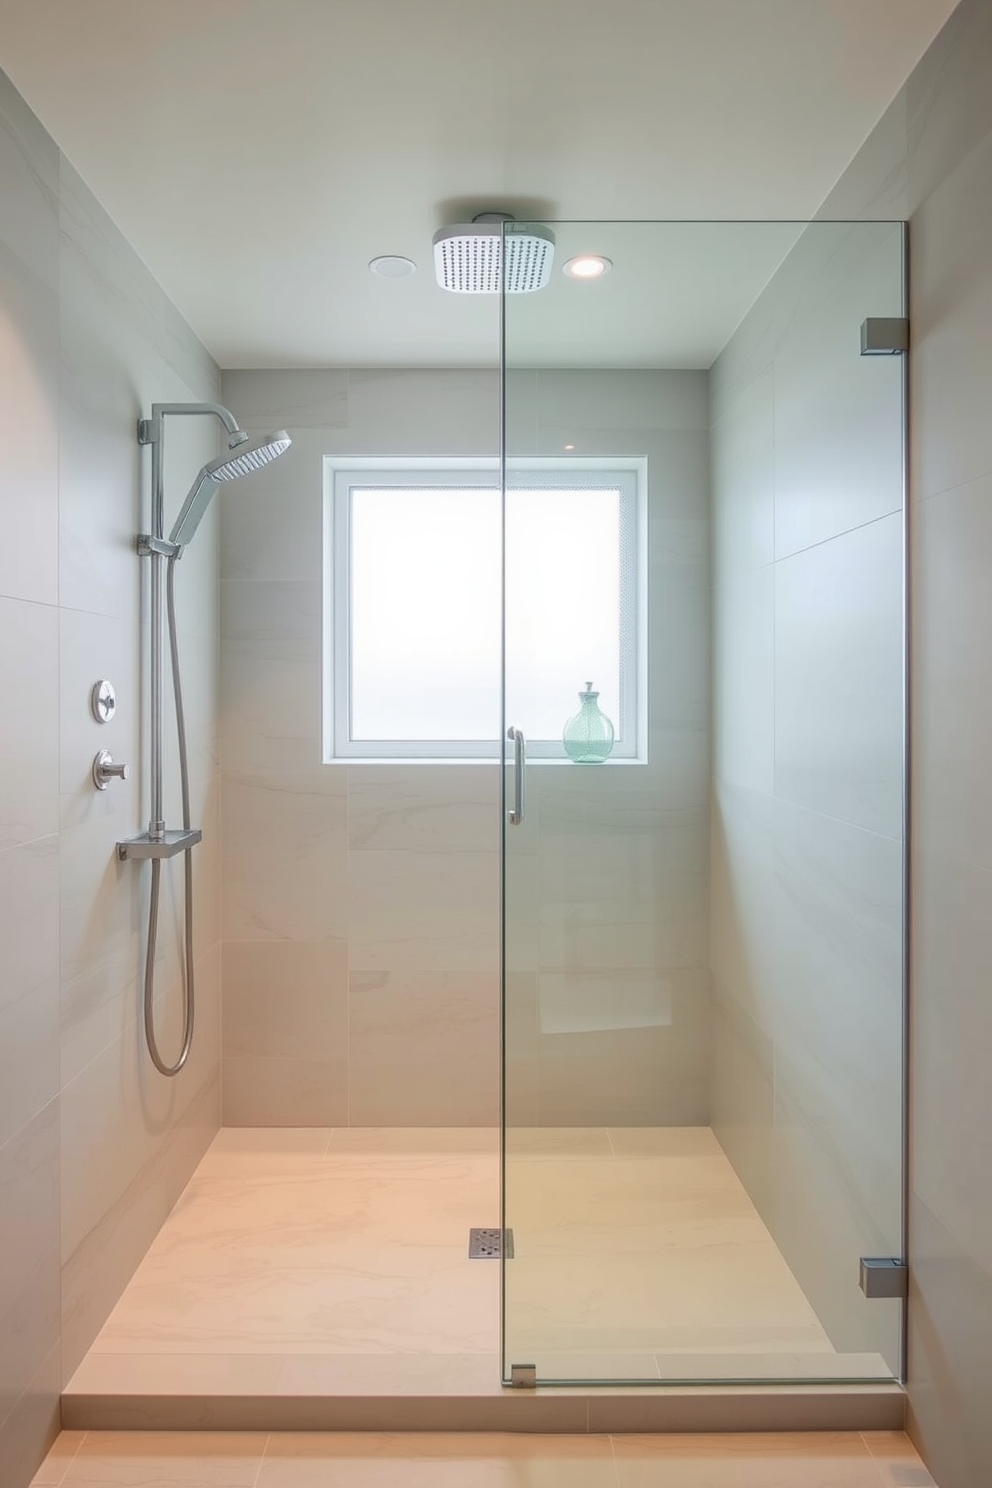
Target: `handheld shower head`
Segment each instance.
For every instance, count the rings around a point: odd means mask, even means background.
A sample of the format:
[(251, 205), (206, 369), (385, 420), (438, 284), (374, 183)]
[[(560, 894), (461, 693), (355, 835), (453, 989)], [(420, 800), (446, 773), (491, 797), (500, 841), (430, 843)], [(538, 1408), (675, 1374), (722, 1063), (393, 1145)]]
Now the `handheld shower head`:
[(252, 443), (246, 443), (247, 435), (226, 454), (210, 462), (202, 468), (185, 501), (168, 540), (181, 549), (189, 543), (221, 482), (230, 481), (260, 469), (283, 453), (292, 442), (286, 430), (280, 430)]

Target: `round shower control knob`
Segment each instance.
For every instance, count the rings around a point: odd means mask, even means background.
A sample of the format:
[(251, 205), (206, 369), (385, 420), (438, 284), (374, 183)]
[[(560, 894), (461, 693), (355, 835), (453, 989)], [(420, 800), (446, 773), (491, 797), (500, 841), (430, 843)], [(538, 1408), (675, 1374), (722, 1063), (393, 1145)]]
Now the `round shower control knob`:
[(94, 784), (98, 790), (105, 791), (111, 779), (117, 778), (123, 780), (127, 780), (129, 775), (129, 767), (125, 764), (114, 764), (111, 754), (105, 750), (97, 753), (94, 759), (92, 769), (92, 776)]
[(98, 723), (107, 723), (114, 717), (117, 707), (116, 691), (112, 683), (106, 679), (102, 679), (94, 684), (91, 690), (90, 702), (92, 714)]

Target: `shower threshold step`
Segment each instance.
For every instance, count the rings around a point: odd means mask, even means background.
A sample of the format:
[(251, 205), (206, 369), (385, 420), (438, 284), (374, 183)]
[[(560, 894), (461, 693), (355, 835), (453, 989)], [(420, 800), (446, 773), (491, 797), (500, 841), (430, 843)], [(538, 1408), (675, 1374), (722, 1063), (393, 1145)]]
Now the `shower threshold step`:
[(551, 1433), (902, 1430), (906, 1396), (899, 1385), (739, 1386), (542, 1386), (524, 1391), (501, 1386), (497, 1358), (483, 1355), (337, 1355), (147, 1356), (143, 1358), (90, 1354), (62, 1394), (62, 1422), (65, 1429), (369, 1431), (533, 1431)]

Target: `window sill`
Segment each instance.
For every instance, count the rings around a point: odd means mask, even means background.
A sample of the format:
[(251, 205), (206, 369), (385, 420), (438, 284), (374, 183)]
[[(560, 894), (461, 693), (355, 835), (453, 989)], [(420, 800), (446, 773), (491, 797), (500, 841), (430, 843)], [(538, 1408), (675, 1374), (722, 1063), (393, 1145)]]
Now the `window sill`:
[[(443, 766), (498, 767), (501, 761), (495, 756), (458, 757), (400, 756), (382, 757), (360, 756), (325, 758), (321, 763), (331, 766)], [(527, 758), (527, 768), (581, 770), (611, 769), (648, 765), (648, 759), (641, 757), (624, 757), (605, 761), (602, 765), (577, 765), (567, 759)], [(508, 758), (504, 763), (512, 763)]]

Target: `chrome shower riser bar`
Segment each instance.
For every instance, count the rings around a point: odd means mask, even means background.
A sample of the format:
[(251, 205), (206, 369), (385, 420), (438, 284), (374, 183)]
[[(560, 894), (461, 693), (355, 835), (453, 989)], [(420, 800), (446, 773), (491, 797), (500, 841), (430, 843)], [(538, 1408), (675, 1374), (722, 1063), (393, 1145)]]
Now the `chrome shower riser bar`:
[[(153, 1064), (162, 1075), (173, 1078), (185, 1066), (192, 1046), (195, 1006), (193, 951), (193, 847), (203, 838), (200, 829), (192, 827), (187, 743), (179, 657), (175, 595), (175, 568), (220, 483), (249, 472), (282, 453), (291, 441), (284, 430), (253, 446), (228, 409), (219, 404), (153, 403), (151, 417), (138, 422), (138, 442), (151, 447), (151, 533), (138, 535), (136, 552), (150, 562), (150, 818), (147, 833), (117, 844), (118, 860), (151, 860), (151, 881), (144, 977), (143, 1008), (146, 1042)], [(183, 992), (183, 1033), (180, 1053), (174, 1063), (168, 1064), (158, 1049), (154, 1026), (154, 971), (163, 860), (182, 854), (184, 859)], [(164, 535), (164, 420), (171, 415), (207, 415), (217, 417), (226, 427), (230, 455), (204, 465), (189, 493), (169, 540)], [(163, 619), (162, 564), (166, 564), (166, 601), (170, 662), (178, 739), (183, 824), (180, 830), (165, 828), (163, 797)]]

